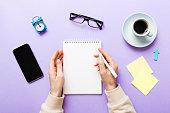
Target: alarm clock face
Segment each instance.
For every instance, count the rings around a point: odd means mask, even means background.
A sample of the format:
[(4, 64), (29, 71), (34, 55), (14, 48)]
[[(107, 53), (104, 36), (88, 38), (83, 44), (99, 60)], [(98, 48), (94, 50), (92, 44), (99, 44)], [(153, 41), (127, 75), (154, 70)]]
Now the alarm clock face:
[(45, 27), (43, 22), (37, 22), (35, 25), (37, 31), (41, 31), (44, 30), (44, 26)]

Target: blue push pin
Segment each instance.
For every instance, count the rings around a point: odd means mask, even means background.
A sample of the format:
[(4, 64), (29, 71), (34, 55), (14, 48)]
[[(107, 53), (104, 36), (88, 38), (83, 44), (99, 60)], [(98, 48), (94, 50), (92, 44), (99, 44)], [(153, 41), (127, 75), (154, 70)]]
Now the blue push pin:
[(157, 61), (158, 59), (158, 54), (160, 54), (160, 53), (157, 48), (154, 52), (155, 53), (154, 56), (154, 60)]

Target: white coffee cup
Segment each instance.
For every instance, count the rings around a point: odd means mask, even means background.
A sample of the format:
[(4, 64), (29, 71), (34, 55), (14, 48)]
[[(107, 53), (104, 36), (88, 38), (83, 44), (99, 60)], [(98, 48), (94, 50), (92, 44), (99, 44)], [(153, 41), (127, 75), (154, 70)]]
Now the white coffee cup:
[(137, 19), (133, 24), (133, 32), (136, 36), (141, 37), (145, 37), (146, 36), (151, 37), (154, 35), (150, 32), (149, 27), (150, 27), (148, 22), (144, 19)]

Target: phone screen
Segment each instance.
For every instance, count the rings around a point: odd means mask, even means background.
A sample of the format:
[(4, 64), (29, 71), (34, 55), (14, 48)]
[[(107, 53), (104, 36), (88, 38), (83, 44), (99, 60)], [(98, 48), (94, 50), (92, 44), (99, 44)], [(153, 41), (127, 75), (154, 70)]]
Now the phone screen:
[(14, 55), (24, 75), (27, 81), (28, 83), (29, 81), (29, 83), (34, 81), (38, 79), (39, 78), (43, 77), (43, 75), (42, 71), (39, 66), (37, 61), (29, 45), (27, 44), (25, 44), (13, 50)]

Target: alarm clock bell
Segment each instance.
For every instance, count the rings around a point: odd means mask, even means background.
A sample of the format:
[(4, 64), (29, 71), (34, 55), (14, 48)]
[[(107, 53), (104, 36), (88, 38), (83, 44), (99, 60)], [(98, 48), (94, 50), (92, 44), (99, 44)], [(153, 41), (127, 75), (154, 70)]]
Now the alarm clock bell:
[(35, 16), (32, 20), (32, 24), (38, 33), (40, 33), (46, 30), (47, 28), (45, 24), (46, 23), (44, 23), (42, 18), (38, 16)]

